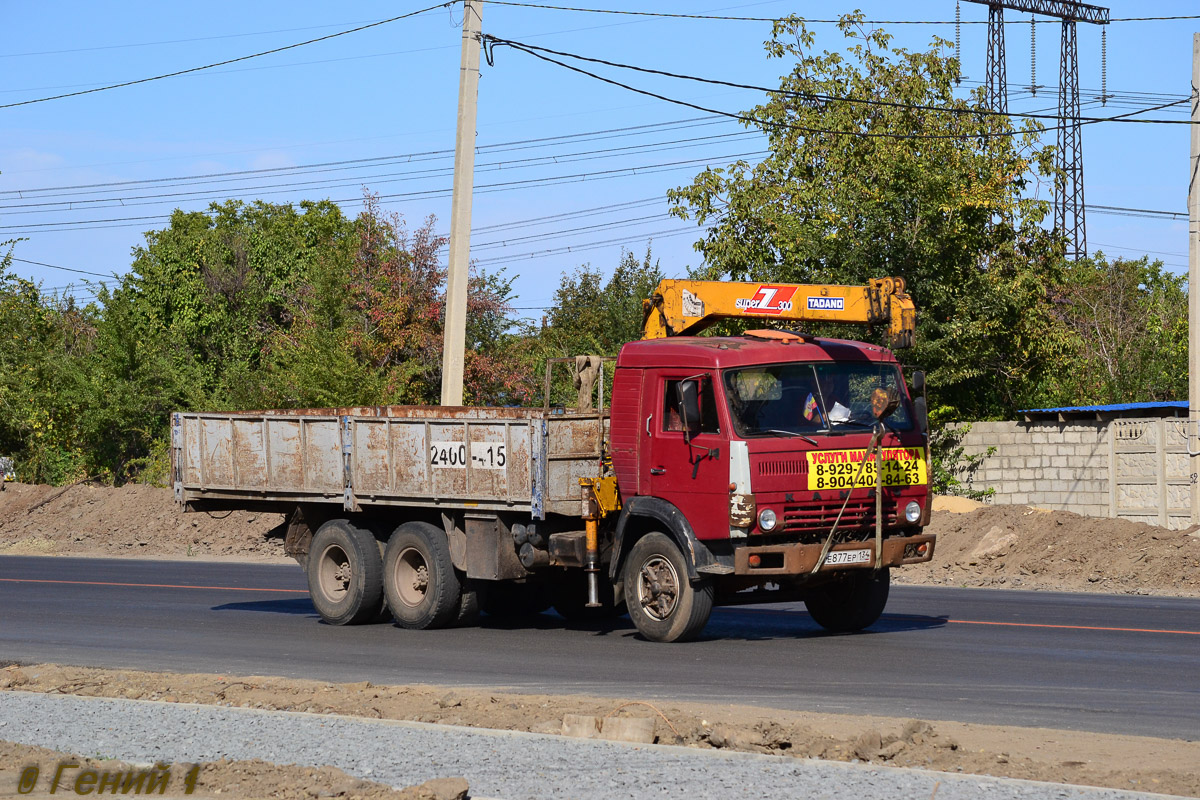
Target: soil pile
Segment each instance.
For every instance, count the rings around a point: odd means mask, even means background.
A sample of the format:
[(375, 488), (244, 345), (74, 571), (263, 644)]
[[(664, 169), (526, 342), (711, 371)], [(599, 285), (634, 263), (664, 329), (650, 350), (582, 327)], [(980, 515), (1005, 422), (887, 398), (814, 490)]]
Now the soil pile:
[(1200, 596), (1200, 534), (1194, 530), (1176, 531), (1127, 520), (1087, 517), (1064, 511), (1050, 511), (1024, 506), (992, 506), (959, 502), (943, 503), (940, 498), (927, 531), (938, 536), (933, 562), (894, 571), (893, 578), (898, 583), (1144, 594)]
[(132, 484), (119, 488), (82, 485), (59, 487), (10, 483), (0, 495), (0, 554), (47, 555), (146, 556), (174, 558), (215, 556), (254, 559), (283, 558), (283, 540), (286, 529), (283, 515), (235, 511), (216, 514), (198, 513), (184, 514), (176, 507), (171, 490)]

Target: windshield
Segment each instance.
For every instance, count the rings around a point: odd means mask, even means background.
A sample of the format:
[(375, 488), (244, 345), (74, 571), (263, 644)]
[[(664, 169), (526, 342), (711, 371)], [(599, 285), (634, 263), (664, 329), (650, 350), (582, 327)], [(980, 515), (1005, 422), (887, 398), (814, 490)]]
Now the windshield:
[[(871, 427), (875, 421), (871, 408), (871, 393), (876, 389), (894, 387), (905, 397), (898, 366), (893, 364), (871, 363), (826, 363), (810, 364), (791, 363), (758, 366), (726, 371), (723, 377), (734, 428), (739, 436), (852, 432)], [(907, 402), (903, 402), (885, 422), (895, 430), (912, 430), (912, 423)]]

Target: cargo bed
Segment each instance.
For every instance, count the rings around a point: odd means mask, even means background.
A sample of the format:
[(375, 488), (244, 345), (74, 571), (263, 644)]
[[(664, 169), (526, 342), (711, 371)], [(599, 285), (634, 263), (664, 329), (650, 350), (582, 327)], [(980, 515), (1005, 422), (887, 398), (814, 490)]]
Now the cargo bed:
[(231, 413), (176, 413), (172, 415), (172, 472), (176, 502), (189, 509), (230, 505), (278, 506), (281, 511), (301, 503), (337, 504), (350, 513), (379, 506), (414, 506), (529, 513), (533, 519), (545, 519), (548, 514), (580, 514), (580, 478), (600, 476), (608, 422), (607, 415), (563, 409), (389, 406)]

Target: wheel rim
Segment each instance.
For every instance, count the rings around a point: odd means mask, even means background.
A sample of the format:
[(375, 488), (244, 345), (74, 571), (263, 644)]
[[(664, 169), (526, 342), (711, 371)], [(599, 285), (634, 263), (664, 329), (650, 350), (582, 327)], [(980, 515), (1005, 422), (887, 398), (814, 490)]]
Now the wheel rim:
[(669, 619), (678, 607), (680, 581), (674, 565), (665, 556), (653, 555), (644, 562), (639, 572), (637, 592), (639, 604), (644, 612), (653, 619), (661, 621)]
[(420, 605), (426, 597), (429, 589), (430, 573), (429, 565), (423, 554), (415, 548), (409, 547), (402, 551), (396, 559), (394, 571), (394, 585), (401, 601), (406, 606), (412, 608)]
[(330, 545), (320, 554), (318, 573), (318, 583), (320, 591), (326, 598), (335, 603), (339, 602), (348, 594), (352, 571), (348, 555), (342, 548), (336, 545)]

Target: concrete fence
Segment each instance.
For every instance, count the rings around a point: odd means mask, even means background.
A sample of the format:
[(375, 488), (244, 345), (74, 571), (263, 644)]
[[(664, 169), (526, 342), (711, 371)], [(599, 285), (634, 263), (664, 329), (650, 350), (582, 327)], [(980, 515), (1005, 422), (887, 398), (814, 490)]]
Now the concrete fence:
[(994, 489), (992, 502), (1030, 505), (1100, 517), (1119, 517), (1179, 529), (1191, 525), (1190, 494), (1191, 475), (1188, 452), (1188, 422), (1183, 419), (1158, 417), (1137, 419), (1037, 420), (1018, 422), (974, 422), (962, 440), (965, 454), (983, 454), (993, 447), (993, 454), (985, 458), (968, 485), (974, 489)]

